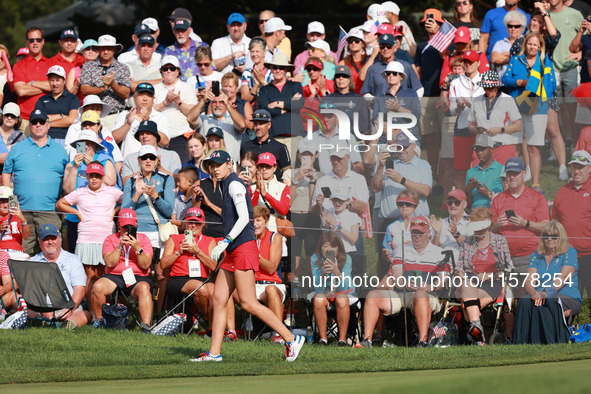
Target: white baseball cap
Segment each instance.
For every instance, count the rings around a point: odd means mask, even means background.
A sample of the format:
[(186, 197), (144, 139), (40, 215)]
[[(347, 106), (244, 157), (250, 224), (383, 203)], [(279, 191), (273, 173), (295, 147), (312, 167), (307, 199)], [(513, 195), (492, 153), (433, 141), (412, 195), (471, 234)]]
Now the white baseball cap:
[(138, 153), (138, 157), (145, 156), (143, 155), (149, 154), (153, 154), (154, 156), (158, 156), (156, 148), (152, 145), (142, 145), (139, 150)]
[(313, 48), (321, 49), (325, 52), (327, 56), (330, 54), (330, 48), (329, 44), (325, 41), (321, 39), (311, 42), (306, 42), (305, 46), (308, 48), (312, 47)]
[(265, 23), (265, 27), (264, 29), (265, 33), (272, 33), (276, 31), (283, 30), (288, 31), (293, 29), (290, 25), (286, 25), (282, 19), (277, 17), (274, 17), (270, 19)]
[(20, 108), (17, 104), (12, 102), (8, 102), (4, 107), (2, 111), (2, 114), (6, 115), (7, 114), (11, 114), (17, 117), (21, 116), (20, 115)]
[(325, 34), (325, 28), (323, 24), (321, 22), (317, 21), (313, 21), (308, 24), (307, 34), (314, 33)]
[(162, 57), (161, 65), (163, 66), (167, 64), (170, 64), (176, 67), (176, 68), (180, 68), (180, 64), (178, 58), (175, 56), (169, 55)]
[(298, 147), (298, 152), (302, 153), (307, 152), (309, 152), (313, 154), (317, 153), (317, 144), (315, 141), (305, 138), (299, 142)]
[(63, 67), (58, 65), (55, 65), (50, 67), (46, 74), (46, 76), (50, 76), (48, 75), (52, 74), (56, 75), (65, 79), (66, 78), (66, 74), (64, 69)]
[(374, 20), (369, 20), (365, 22), (364, 23), (360, 28), (363, 31), (375, 34), (377, 33), (377, 26)]
[(400, 11), (400, 10), (399, 6), (395, 3), (391, 1), (385, 1), (387, 2), (383, 2), (381, 5), (385, 12), (390, 12), (396, 15), (399, 15)]
[(151, 31), (155, 31), (159, 30), (159, 26), (158, 21), (154, 18), (148, 17), (150, 18), (146, 18), (140, 23), (147, 25)]
[(0, 199), (7, 199), (11, 196), (13, 195), (13, 189), (7, 186), (0, 186)]
[(354, 28), (349, 31), (347, 39), (348, 38), (357, 38), (363, 41), (364, 39), (364, 35), (362, 30), (358, 28)]

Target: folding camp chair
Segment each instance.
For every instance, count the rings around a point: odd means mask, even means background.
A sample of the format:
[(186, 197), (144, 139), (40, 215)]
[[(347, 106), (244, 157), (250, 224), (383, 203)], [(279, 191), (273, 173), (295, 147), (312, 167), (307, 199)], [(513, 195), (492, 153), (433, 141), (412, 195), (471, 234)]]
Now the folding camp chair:
[[(54, 263), (15, 260), (9, 259), (8, 264), (11, 274), (11, 278), (13, 286), (16, 290), (15, 280), (29, 309), (40, 313), (49, 312), (54, 312), (53, 318), (45, 320), (57, 327), (57, 322), (75, 307), (75, 303), (72, 298), (58, 265)], [(55, 312), (61, 310), (65, 311), (60, 315), (56, 317)]]

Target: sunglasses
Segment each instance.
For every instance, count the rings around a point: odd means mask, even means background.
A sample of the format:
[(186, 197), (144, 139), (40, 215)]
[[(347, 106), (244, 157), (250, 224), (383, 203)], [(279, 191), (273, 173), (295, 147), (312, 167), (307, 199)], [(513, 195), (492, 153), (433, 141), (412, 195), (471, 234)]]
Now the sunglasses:
[(287, 68), (283, 66), (281, 66), (271, 65), (271, 70), (286, 70)]
[(423, 220), (412, 220), (411, 222), (411, 226), (419, 225), (420, 226), (429, 226), (431, 225), (427, 222)]
[(571, 156), (571, 160), (576, 160), (581, 161), (587, 163), (589, 163), (589, 160), (585, 156), (573, 155)]
[(88, 47), (84, 49), (83, 50), (83, 51), (87, 51), (98, 52), (98, 49), (94, 47)]
[(201, 218), (203, 215), (199, 212), (189, 212), (186, 214), (186, 218), (196, 217), (197, 218)]
[(335, 74), (335, 79), (342, 78), (349, 79), (349, 76), (344, 74), (337, 74), (336, 76)]
[(3, 116), (7, 118), (13, 119), (17, 119), (17, 116), (16, 116), (12, 114), (4, 114)]
[(139, 158), (143, 161), (149, 160), (154, 161), (158, 158), (157, 157), (151, 154), (147, 154), (142, 156)]
[(311, 66), (307, 67), (306, 66), (306, 71), (310, 72), (311, 71), (320, 71), (321, 69), (317, 67)]
[(35, 42), (40, 43), (45, 39), (43, 38), (28, 38), (27, 41), (29, 43), (33, 43)]
[(400, 207), (415, 207), (416, 205), (412, 203), (408, 202), (397, 202), (396, 205)]
[(349, 44), (350, 43), (358, 43), (362, 42), (362, 40), (355, 38), (347, 40)]
[(462, 203), (460, 201), (456, 200), (447, 200), (447, 202), (446, 202), (448, 206), (453, 206), (451, 205), (458, 206)]
[(393, 46), (394, 45), (386, 44), (380, 44), (379, 47), (381, 49), (391, 49)]
[(559, 236), (556, 234), (545, 234), (542, 236), (544, 240), (558, 240)]
[(470, 4), (469, 1), (458, 1), (457, 3), (456, 1), (456, 6), (463, 5), (468, 5)]
[(46, 120), (36, 119), (30, 122), (33, 125), (45, 125), (47, 121)]
[(402, 73), (394, 71), (385, 71), (385, 75), (388, 76), (395, 76), (402, 75)]
[(507, 28), (512, 29), (518, 29), (522, 27), (521, 25), (515, 25), (509, 24), (508, 23)]
[(161, 72), (173, 71), (171, 72), (173, 72), (177, 70), (178, 69), (174, 66), (164, 66), (162, 67), (161, 68)]
[(153, 94), (155, 93), (153, 85), (144, 83), (141, 83), (137, 85), (136, 91), (140, 90), (147, 91), (151, 92)]
[(197, 63), (195, 64), (199, 67), (209, 67), (211, 64), (211, 62), (206, 62), (208, 63)]
[(263, 24), (267, 22), (269, 20), (259, 20), (258, 22), (259, 24)]

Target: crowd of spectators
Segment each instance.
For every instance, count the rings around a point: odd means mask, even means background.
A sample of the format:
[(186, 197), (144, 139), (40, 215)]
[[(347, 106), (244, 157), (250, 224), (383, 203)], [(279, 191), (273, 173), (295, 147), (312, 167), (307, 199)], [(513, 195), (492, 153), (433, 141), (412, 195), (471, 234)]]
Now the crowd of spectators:
[[(6, 259), (57, 262), (77, 306), (64, 317), (68, 329), (84, 325), (103, 326), (102, 305), (116, 289), (138, 300), (142, 329), (148, 331), (155, 317), (195, 290), (217, 266), (211, 254), (216, 243), (227, 236), (221, 223), (223, 191), (209, 155), (215, 151), (226, 151), (255, 211), (250, 214), (259, 251), (255, 296), (283, 321), (289, 285), (311, 291), (307, 296), (318, 330), (320, 346), (327, 344), (327, 313), (335, 309), (339, 346), (347, 346), (347, 328), (356, 306), (361, 305), (364, 327), (360, 345), (366, 348), (381, 340), (385, 317), (407, 308), (416, 321), (416, 346), (427, 346), (432, 316), (440, 311), (444, 277), (463, 277), (453, 295), (463, 303), (468, 332), (475, 344), (486, 344), (479, 310), (505, 290), (503, 274), (521, 274), (513, 294), (519, 298), (514, 332), (512, 315), (505, 319), (505, 338), (521, 343), (555, 340), (531, 333), (548, 323), (548, 314), (527, 320), (524, 314), (546, 307), (554, 320), (571, 319), (581, 309), (582, 295), (591, 295), (591, 207), (590, 203), (591, 144), (587, 144), (591, 110), (570, 94), (579, 84), (591, 83), (591, 7), (578, 0), (541, 0), (525, 11), (516, 0), (504, 0), (478, 21), (473, 0), (457, 0), (451, 13), (432, 8), (425, 9), (414, 32), (394, 2), (375, 3), (339, 43), (319, 20), (307, 24), (305, 48), (293, 48), (288, 37), (293, 27), (267, 9), (258, 15), (259, 37), (248, 38), (246, 18), (238, 12), (227, 16), (227, 35), (206, 43), (196, 34), (197, 24), (189, 10), (177, 7), (166, 20), (147, 18), (136, 25), (131, 36), (134, 45), (126, 51), (116, 37), (107, 34), (82, 40), (72, 28), (60, 32), (60, 51), (48, 59), (43, 52), (45, 41), (42, 29), (30, 27), (11, 74), (0, 61), (2, 112), (0, 121), (2, 180), (0, 203), (0, 293), (3, 309), (17, 308)], [(214, 280), (192, 295), (209, 329), (212, 318)], [(371, 288), (352, 285), (352, 278), (375, 266), (380, 283)], [(227, 340), (236, 340), (233, 302), (242, 302), (236, 293), (228, 303)], [(551, 197), (542, 174), (555, 174), (562, 187)], [(175, 40), (167, 46), (159, 41), (161, 25), (171, 29)], [(495, 278), (475, 288), (466, 277), (490, 275)], [(399, 285), (395, 278), (407, 278), (412, 271), (426, 281)], [(531, 280), (532, 274), (553, 275), (548, 287)], [(416, 121), (406, 128), (393, 113)], [(446, 34), (451, 44), (442, 48), (436, 43)], [(373, 237), (375, 254), (367, 254)], [(271, 341), (283, 341), (276, 331)], [(451, 250), (451, 261), (441, 257)]]

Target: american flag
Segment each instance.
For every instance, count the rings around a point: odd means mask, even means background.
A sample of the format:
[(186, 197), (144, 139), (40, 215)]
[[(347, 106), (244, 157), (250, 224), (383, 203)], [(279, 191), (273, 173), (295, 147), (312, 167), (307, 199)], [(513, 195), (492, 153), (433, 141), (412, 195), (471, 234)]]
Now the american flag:
[(446, 330), (442, 322), (438, 322), (436, 326), (433, 327), (433, 331), (435, 338), (439, 338), (445, 335), (446, 335)]
[(452, 42), (455, 36), (456, 28), (451, 25), (446, 19), (443, 24), (438, 31), (428, 42), (428, 44), (440, 52), (444, 52)]
[(348, 33), (339, 25), (339, 33), (338, 48), (336, 53), (337, 59), (336, 57), (335, 61), (337, 64), (341, 57), (341, 55), (347, 44)]

